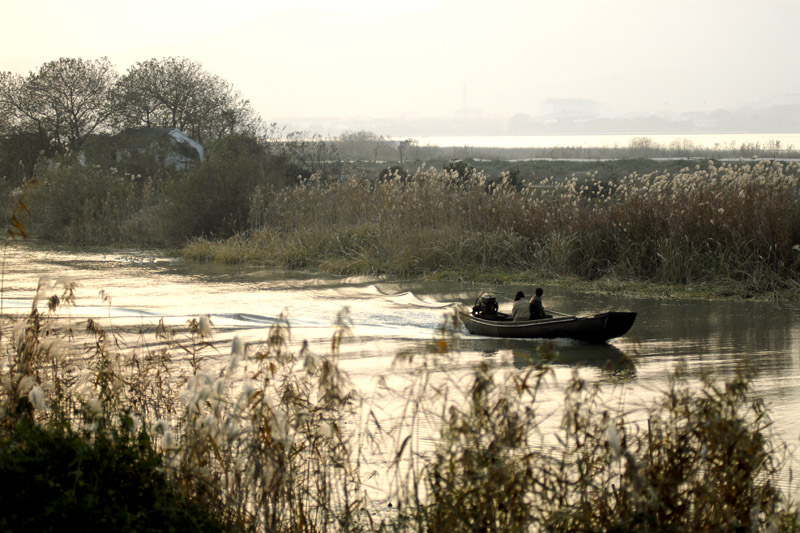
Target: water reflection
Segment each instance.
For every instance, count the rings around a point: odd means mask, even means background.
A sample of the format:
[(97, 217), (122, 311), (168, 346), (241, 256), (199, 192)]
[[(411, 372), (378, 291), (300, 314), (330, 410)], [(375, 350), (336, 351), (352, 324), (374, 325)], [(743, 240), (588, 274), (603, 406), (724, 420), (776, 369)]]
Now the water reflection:
[(512, 349), (514, 367), (523, 368), (544, 363), (555, 365), (564, 365), (580, 367), (594, 367), (609, 374), (630, 379), (635, 378), (636, 368), (634, 360), (624, 352), (612, 344), (588, 344), (557, 347), (553, 345), (543, 345), (534, 349)]
[[(508, 359), (515, 368), (524, 370), (531, 366), (546, 364), (551, 366), (580, 367), (587, 367), (602, 371), (606, 378), (613, 378), (617, 380), (633, 380), (636, 376), (636, 365), (634, 357), (613, 344), (592, 344), (564, 339), (550, 340), (495, 338), (488, 340), (470, 342), (470, 349), (479, 348), (483, 356), (497, 360), (499, 364)], [(510, 358), (504, 358), (507, 353)]]

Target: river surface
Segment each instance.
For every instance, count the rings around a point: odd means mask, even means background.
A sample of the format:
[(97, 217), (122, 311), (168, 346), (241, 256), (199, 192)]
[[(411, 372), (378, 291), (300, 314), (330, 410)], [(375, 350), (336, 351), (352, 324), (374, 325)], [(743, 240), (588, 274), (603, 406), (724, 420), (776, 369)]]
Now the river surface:
[[(77, 282), (76, 305), (66, 311), (72, 320), (95, 319), (126, 331), (150, 330), (162, 317), (166, 324), (184, 328), (189, 319), (208, 314), (214, 326), (215, 349), (211, 358), (223, 364), (230, 352), (230, 343), (235, 335), (251, 344), (264, 340), (268, 330), (283, 314), (290, 324), (293, 345), (307, 339), (313, 353), (327, 354), (337, 315), (347, 308), (352, 336), (342, 346), (340, 361), (356, 387), (368, 396), (378, 382), (399, 372), (393, 362), (399, 352), (417, 350), (435, 338), (456, 303), (471, 303), (484, 288), (498, 295), (502, 310), (510, 308), (510, 298), (519, 288), (530, 294), (535, 287), (490, 287), (466, 283), (398, 281), (364, 277), (335, 277), (187, 263), (155, 253), (107, 251), (79, 252), (35, 245), (11, 246), (6, 250), (2, 295), (3, 313), (28, 311), (41, 276), (66, 276)], [(555, 343), (560, 355), (554, 366), (556, 380), (566, 381), (576, 368), (588, 381), (604, 383), (610, 396), (619, 395), (620, 402), (649, 397), (666, 388), (668, 375), (684, 360), (693, 376), (708, 372), (721, 380), (732, 377), (740, 363), (747, 362), (755, 369), (755, 392), (766, 402), (776, 436), (794, 448), (800, 435), (800, 310), (767, 303), (630, 298), (581, 294), (560, 286), (545, 286), (545, 306), (565, 313), (584, 314), (614, 309), (638, 311), (638, 318), (628, 335), (599, 346), (563, 340)], [(544, 342), (535, 340), (482, 338), (468, 334), (463, 328), (458, 331), (458, 349), (446, 371), (451, 378), (468, 377), (479, 362), (487, 363), (505, 373), (525, 370)], [(606, 361), (618, 362), (631, 357), (634, 362), (622, 374), (604, 369)], [(557, 409), (563, 393), (554, 390), (541, 399)]]
[(599, 147), (628, 147), (633, 139), (647, 137), (657, 146), (668, 147), (673, 141), (688, 142), (696, 148), (719, 149), (738, 149), (743, 145), (759, 145), (762, 149), (779, 147), (783, 150), (800, 148), (800, 134), (794, 133), (703, 133), (680, 133), (678, 134), (593, 134), (578, 135), (574, 134), (548, 135), (445, 136), (416, 138), (417, 142), (424, 146), (457, 147), (536, 148), (572, 147), (594, 148)]

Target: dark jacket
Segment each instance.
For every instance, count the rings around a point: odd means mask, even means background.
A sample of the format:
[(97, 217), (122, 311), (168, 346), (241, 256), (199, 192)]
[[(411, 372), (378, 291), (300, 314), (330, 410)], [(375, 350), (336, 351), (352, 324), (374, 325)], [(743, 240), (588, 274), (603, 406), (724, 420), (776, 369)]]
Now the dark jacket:
[(541, 298), (539, 296), (535, 296), (531, 299), (529, 308), (530, 310), (530, 319), (536, 319), (551, 318), (545, 312)]

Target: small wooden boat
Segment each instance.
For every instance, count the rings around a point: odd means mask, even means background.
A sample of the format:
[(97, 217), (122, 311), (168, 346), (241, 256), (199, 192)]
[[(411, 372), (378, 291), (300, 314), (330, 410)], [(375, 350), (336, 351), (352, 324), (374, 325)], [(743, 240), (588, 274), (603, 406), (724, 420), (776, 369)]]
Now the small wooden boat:
[(487, 313), (461, 305), (458, 309), (458, 316), (470, 333), (478, 335), (498, 337), (533, 338), (567, 338), (594, 343), (600, 343), (626, 334), (632, 326), (637, 316), (637, 312), (606, 312), (588, 316), (559, 315), (551, 318), (523, 321), (513, 321), (510, 315), (495, 310)]

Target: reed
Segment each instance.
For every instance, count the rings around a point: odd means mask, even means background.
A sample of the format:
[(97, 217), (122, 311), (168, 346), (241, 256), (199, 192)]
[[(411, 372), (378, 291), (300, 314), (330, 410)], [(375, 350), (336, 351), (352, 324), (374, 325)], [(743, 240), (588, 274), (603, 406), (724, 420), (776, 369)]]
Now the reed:
[[(187, 259), (260, 264), (282, 268), (309, 268), (341, 273), (478, 277), (494, 271), (501, 276), (631, 280), (667, 284), (705, 284), (731, 295), (775, 294), (798, 288), (799, 251), (798, 163), (774, 161), (706, 162), (683, 168), (621, 175), (599, 163), (596, 171), (545, 177), (505, 172), (498, 179), (452, 161), (446, 171), (423, 165), (410, 175), (400, 169), (373, 179), (353, 170), (349, 177), (325, 177), (318, 173), (293, 185), (281, 182), (266, 162), (255, 164), (246, 155), (220, 155), (213, 164), (171, 177), (141, 177), (65, 161), (40, 169), (38, 187), (29, 187), (27, 231), (35, 237), (78, 244), (132, 243), (156, 247), (187, 243), (182, 254)], [(14, 204), (26, 188), (11, 191)]]
[[(147, 339), (125, 340), (109, 325), (90, 319), (80, 336), (58, 311), (72, 302), (74, 286), (66, 279), (54, 284), (43, 281), (30, 314), (3, 324), (0, 400), (0, 472), (18, 491), (0, 490), (0, 505), (20, 511), (4, 515), (2, 525), (13, 530), (29, 523), (51, 528), (56, 515), (18, 502), (39, 484), (30, 455), (46, 460), (48, 476), (66, 465), (57, 482), (79, 491), (82, 499), (69, 501), (70, 513), (104, 517), (104, 525), (130, 524), (131, 509), (96, 502), (130, 501), (155, 479), (180, 509), (193, 509), (192, 514), (162, 510), (176, 529), (197, 527), (204, 508), (216, 518), (201, 526), (219, 530), (293, 531), (728, 530), (798, 530), (796, 503), (776, 483), (785, 465), (786, 448), (771, 435), (768, 410), (753, 391), (746, 368), (724, 384), (705, 376), (692, 380), (681, 366), (656, 399), (640, 406), (620, 404), (609, 384), (587, 382), (577, 373), (563, 386), (552, 378), (549, 363), (558, 355), (545, 345), (539, 363), (502, 373), (480, 364), (463, 381), (446, 370), (459, 357), (455, 315), (445, 321), (439, 334), (426, 345), (398, 355), (393, 374), (378, 387), (398, 408), (367, 401), (338, 366), (338, 352), (350, 329), (347, 311), (340, 313), (328, 354), (312, 354), (307, 344), (293, 342), (288, 322), (282, 318), (258, 341), (214, 342), (213, 324), (201, 317), (181, 327), (154, 326)], [(123, 465), (135, 465), (137, 474), (117, 484), (118, 498), (104, 499), (91, 490), (103, 484), (82, 483), (82, 479), (118, 470)], [(77, 450), (106, 461), (84, 464), (78, 478), (69, 452), (41, 455), (45, 439), (49, 450)], [(539, 395), (561, 389), (565, 402), (555, 414), (548, 411)], [(367, 488), (376, 471), (388, 489), (377, 500)], [(72, 491), (46, 495), (45, 510), (58, 506)], [(622, 388), (627, 374), (608, 370)]]
[(12, 199), (24, 188), (29, 188), (30, 219), (28, 223), (29, 234), (36, 238), (52, 241), (83, 245), (106, 245), (124, 243), (139, 245), (161, 244), (173, 241), (175, 221), (168, 221), (168, 206), (160, 201), (164, 193), (164, 182), (154, 178), (122, 173), (113, 168), (106, 169), (96, 166), (84, 166), (68, 162), (55, 162), (43, 169), (35, 180), (37, 186), (32, 188), (27, 186), (11, 191)]
[(764, 161), (753, 164), (717, 164), (713, 161), (674, 173), (631, 174), (615, 180), (600, 180), (593, 173), (563, 180), (547, 178), (520, 188), (508, 174), (494, 183), (475, 170), (466, 175), (422, 167), (414, 175), (374, 181), (359, 179), (327, 180), (317, 176), (274, 195), (254, 197), (251, 206), (252, 229), (227, 240), (196, 239), (184, 248), (183, 254), (186, 259), (257, 263), (290, 268), (315, 268), (338, 272), (366, 272), (413, 276), (439, 272), (524, 271), (537, 275), (575, 276), (591, 280), (605, 277), (677, 284), (714, 281), (738, 285), (742, 294), (774, 291), (796, 286), (799, 271), (800, 211), (797, 164)]

